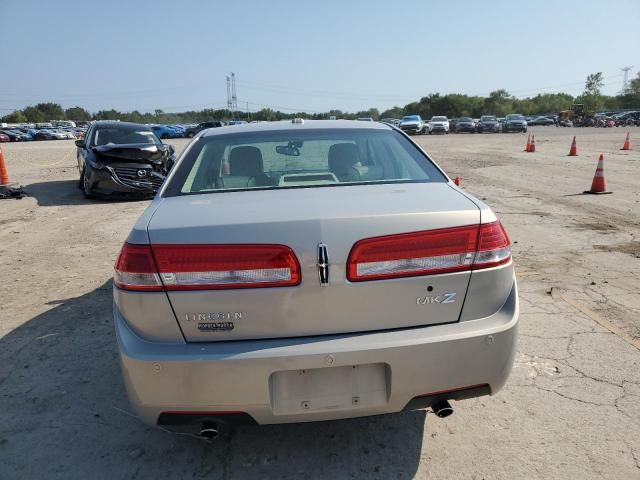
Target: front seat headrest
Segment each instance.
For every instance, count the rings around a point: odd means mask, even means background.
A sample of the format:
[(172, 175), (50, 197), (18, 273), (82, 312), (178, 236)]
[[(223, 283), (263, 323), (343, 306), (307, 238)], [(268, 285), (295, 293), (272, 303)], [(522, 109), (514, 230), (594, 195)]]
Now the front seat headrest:
[(360, 162), (358, 146), (353, 143), (339, 143), (331, 146), (328, 153), (328, 158), (329, 170), (339, 177), (349, 174), (352, 167)]
[(234, 148), (230, 151), (229, 160), (230, 175), (235, 176), (257, 176), (263, 174), (263, 159), (260, 151), (257, 147), (247, 146), (239, 146)]

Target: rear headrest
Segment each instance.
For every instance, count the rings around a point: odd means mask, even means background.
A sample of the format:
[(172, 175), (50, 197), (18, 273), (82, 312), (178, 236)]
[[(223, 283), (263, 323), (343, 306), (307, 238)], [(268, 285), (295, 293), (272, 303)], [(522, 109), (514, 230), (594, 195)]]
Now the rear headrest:
[(356, 144), (352, 143), (342, 143), (338, 144), (335, 144), (330, 147), (328, 154), (328, 158), (329, 170), (339, 176), (342, 175), (347, 174), (351, 168), (360, 161), (358, 148)]
[(257, 147), (247, 146), (239, 146), (232, 149), (229, 156), (230, 175), (235, 176), (255, 176), (263, 174), (263, 161), (261, 153)]

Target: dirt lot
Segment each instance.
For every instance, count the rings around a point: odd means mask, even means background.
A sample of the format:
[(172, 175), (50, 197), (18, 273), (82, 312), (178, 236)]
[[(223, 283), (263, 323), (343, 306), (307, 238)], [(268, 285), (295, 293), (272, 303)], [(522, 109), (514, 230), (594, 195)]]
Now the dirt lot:
[[(620, 152), (624, 130), (535, 128), (537, 153), (523, 153), (525, 138), (521, 134), (424, 136), (416, 138), (450, 174), (462, 176), (462, 186), (492, 205), (512, 236), (521, 297), (521, 325), (517, 361), (507, 386), (496, 396), (456, 403), (456, 414), (442, 421), (424, 410), (383, 417), (316, 424), (243, 428), (214, 444), (145, 426), (131, 414), (121, 381), (111, 320), (111, 267), (124, 238), (147, 202), (96, 202), (84, 200), (76, 186), (75, 150), (71, 141), (3, 144), (11, 179), (25, 185), (31, 197), (0, 202), (0, 479), (55, 478), (374, 478), (623, 479), (640, 478), (640, 255), (640, 150)], [(599, 152), (605, 153), (606, 178), (613, 195), (589, 196), (580, 194), (590, 186)], [(579, 157), (566, 157), (573, 134), (578, 136)], [(632, 129), (632, 140), (640, 141), (640, 129)], [(187, 142), (175, 141), (178, 151)]]

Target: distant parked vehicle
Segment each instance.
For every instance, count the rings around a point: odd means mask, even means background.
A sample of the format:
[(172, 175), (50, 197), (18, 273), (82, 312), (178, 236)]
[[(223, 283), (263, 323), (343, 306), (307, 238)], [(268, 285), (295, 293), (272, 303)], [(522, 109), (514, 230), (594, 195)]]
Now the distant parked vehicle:
[(423, 121), (419, 115), (409, 115), (402, 118), (400, 122), (399, 127), (402, 131), (408, 134), (419, 134), (425, 132), (425, 125)]
[(360, 117), (356, 119), (359, 121), (363, 121), (372, 122), (374, 121), (372, 117)]
[(193, 137), (201, 131), (210, 128), (216, 128), (224, 126), (224, 123), (220, 121), (207, 121), (209, 122), (204, 122), (192, 127), (187, 128), (186, 133), (186, 137), (191, 138)]
[(450, 131), (449, 119), (445, 116), (435, 116), (431, 118), (431, 119), (428, 125), (428, 130), (429, 134), (437, 133), (441, 133), (448, 134)]
[(395, 126), (398, 124), (398, 120), (393, 118), (384, 118), (379, 121), (382, 123), (384, 123)]
[(555, 124), (554, 120), (544, 116), (539, 116), (530, 121), (527, 122), (528, 125), (553, 125)]
[(629, 112), (625, 112), (620, 114), (615, 117), (616, 126), (621, 126), (625, 127), (630, 126), (640, 126), (640, 111), (633, 111)]
[(54, 137), (50, 130), (46, 129), (39, 130), (33, 129), (29, 129), (27, 133), (28, 133), (33, 136), (33, 140), (39, 141), (46, 140), (52, 140), (55, 138)]
[(463, 133), (461, 132), (476, 133), (476, 125), (472, 118), (468, 117), (462, 117), (457, 120), (454, 129), (455, 133)]
[(0, 132), (8, 136), (11, 142), (17, 142), (28, 141), (33, 140), (32, 136), (16, 129), (4, 129), (0, 131)]
[(247, 121), (241, 120), (230, 120), (227, 125), (238, 125), (247, 124)]
[(10, 142), (10, 140), (9, 136), (3, 133), (0, 133), (0, 143), (3, 143)]
[(175, 162), (174, 147), (162, 144), (150, 126), (124, 122), (112, 122), (104, 121), (94, 123), (88, 131), (85, 139), (76, 140), (78, 168), (80, 175), (79, 186), (87, 198), (95, 197), (126, 196), (147, 197), (153, 195), (162, 184), (167, 174)]
[(500, 130), (500, 124), (498, 120), (495, 115), (482, 115), (477, 125), (475, 130), (479, 133), (489, 132), (498, 133)]
[(177, 130), (173, 129), (166, 125), (152, 125), (151, 128), (156, 135), (161, 139), (176, 138), (180, 138), (180, 135)]
[(516, 131), (519, 132), (523, 132), (523, 133), (527, 131), (527, 123), (523, 115), (519, 114), (510, 114), (505, 117), (505, 120), (502, 128), (505, 133)]

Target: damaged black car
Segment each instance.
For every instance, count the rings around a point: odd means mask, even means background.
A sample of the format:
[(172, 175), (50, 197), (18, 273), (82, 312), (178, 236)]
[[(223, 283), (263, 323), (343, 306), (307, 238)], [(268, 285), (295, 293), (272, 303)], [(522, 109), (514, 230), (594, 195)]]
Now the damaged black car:
[(84, 139), (76, 140), (78, 165), (80, 176), (79, 186), (87, 198), (100, 197), (149, 197), (155, 195), (175, 161), (175, 151), (173, 146), (163, 144), (149, 126), (132, 123), (103, 121), (93, 123), (88, 130)]

